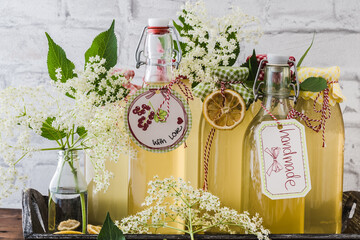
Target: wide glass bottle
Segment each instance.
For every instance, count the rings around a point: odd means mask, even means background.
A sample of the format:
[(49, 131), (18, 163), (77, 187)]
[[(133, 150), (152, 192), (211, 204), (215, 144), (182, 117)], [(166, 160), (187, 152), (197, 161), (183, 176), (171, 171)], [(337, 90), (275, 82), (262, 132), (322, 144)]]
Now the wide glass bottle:
[[(291, 83), (290, 70), (288, 63), (288, 57), (277, 57), (268, 54), (268, 63), (265, 68), (264, 93), (264, 97), (262, 103), (263, 107), (254, 118), (246, 130), (243, 145), (243, 157), (238, 159), (242, 162), (241, 173), (242, 178), (241, 193), (241, 207), (242, 211), (247, 211), (251, 214), (259, 213), (263, 219), (263, 225), (273, 233), (303, 233), (304, 229), (304, 198), (294, 198), (273, 200), (262, 193), (262, 186), (260, 168), (260, 162), (255, 133), (259, 125), (263, 122), (268, 121), (281, 120), (286, 119), (291, 108), (290, 99), (290, 87)], [(258, 94), (254, 91), (255, 96)]]
[[(250, 107), (246, 110), (245, 115), (241, 123), (231, 130), (222, 130), (216, 129), (211, 142), (211, 146), (209, 152), (207, 170), (207, 179), (208, 191), (220, 198), (221, 203), (225, 206), (240, 211), (241, 191), (240, 192), (242, 179), (240, 168), (241, 169), (242, 162), (237, 157), (242, 155), (242, 142), (244, 138), (245, 132), (249, 124), (259, 109), (258, 106), (250, 105)], [(209, 136), (213, 128), (205, 119), (201, 114), (200, 127), (199, 156), (199, 186), (203, 187), (205, 178), (204, 165), (204, 154), (206, 144), (209, 140)], [(243, 75), (243, 79), (228, 79), (228, 81), (243, 81), (247, 78), (248, 74)], [(246, 93), (253, 90), (247, 90), (245, 87), (241, 89)], [(246, 103), (250, 99), (244, 98)]]
[[(71, 151), (65, 150), (58, 152), (58, 165), (55, 173), (50, 183), (49, 188), (48, 215), (48, 228), (49, 232), (54, 232), (68, 230), (80, 231), (81, 232), (86, 233), (87, 225), (87, 184), (79, 166), (79, 159), (77, 151)], [(73, 220), (70, 225), (65, 222), (69, 220)]]
[[(160, 179), (167, 178), (172, 176), (176, 178), (180, 177), (186, 180), (196, 184), (198, 163), (196, 157), (198, 154), (197, 144), (198, 138), (198, 127), (200, 116), (201, 103), (198, 101), (189, 101), (190, 109), (192, 113), (192, 126), (191, 131), (186, 141), (186, 147), (184, 144), (172, 151), (161, 153), (157, 153), (145, 150), (132, 142), (132, 146), (137, 150), (136, 158), (130, 161), (129, 166), (129, 191), (128, 210), (129, 214), (133, 214), (143, 209), (141, 205), (144, 201), (148, 186), (148, 182), (156, 176)], [(144, 80), (144, 87), (159, 86), (164, 86), (169, 84), (173, 78), (173, 68), (177, 66), (181, 59), (181, 53), (174, 50), (172, 33), (174, 29), (168, 26), (170, 19), (149, 19), (148, 26), (144, 29), (143, 36), (141, 37), (137, 51), (137, 67), (143, 64), (146, 65)], [(183, 95), (183, 92), (179, 90), (178, 86), (173, 85), (172, 89), (177, 92)], [(143, 47), (144, 50), (139, 50), (144, 35), (146, 35)], [(146, 61), (140, 61), (140, 55), (143, 51)], [(190, 85), (186, 79), (183, 83), (190, 89)], [(173, 62), (174, 51), (176, 54), (177, 62)]]
[[(323, 142), (322, 131), (316, 132), (310, 128), (306, 128), (306, 134), (309, 163), (312, 185), (312, 189), (305, 198), (305, 233), (341, 233), (342, 211), (343, 175), (344, 155), (344, 125), (341, 110), (339, 104), (343, 99), (338, 82), (340, 72), (338, 67), (324, 68), (304, 68), (298, 70), (299, 79), (301, 82), (310, 77), (322, 77), (327, 80), (329, 89), (329, 106), (328, 111), (331, 113), (330, 118), (326, 119), (324, 136), (325, 144), (323, 147)], [(311, 119), (321, 120), (321, 113), (314, 111), (314, 107), (318, 110), (322, 108), (323, 102), (324, 92), (318, 93), (305, 92), (300, 94), (299, 100), (295, 107), (296, 110), (304, 114)], [(323, 96), (313, 103), (318, 94)], [(320, 123), (313, 122), (314, 127)]]

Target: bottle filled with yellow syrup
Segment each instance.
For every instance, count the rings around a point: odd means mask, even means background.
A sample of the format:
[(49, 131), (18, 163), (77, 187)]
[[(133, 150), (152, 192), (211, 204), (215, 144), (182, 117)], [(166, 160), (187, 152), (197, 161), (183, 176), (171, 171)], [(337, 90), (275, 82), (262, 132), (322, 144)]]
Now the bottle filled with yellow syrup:
[[(241, 167), (241, 162), (238, 157), (242, 155), (242, 143), (246, 129), (254, 116), (254, 107), (249, 105), (253, 99), (252, 89), (245, 88), (244, 82), (247, 79), (249, 72), (248, 68), (238, 67), (219, 67), (212, 70), (212, 74), (219, 80), (216, 84), (217, 88), (210, 92), (207, 92), (209, 83), (201, 83), (195, 87), (194, 91), (195, 95), (203, 100), (203, 114), (200, 121), (199, 162), (199, 185), (204, 187), (206, 190), (219, 197), (222, 205), (240, 211)], [(226, 90), (220, 88), (224, 86)], [(223, 96), (221, 91), (224, 91)]]
[(93, 173), (93, 168), (91, 165), (90, 160), (86, 159), (85, 163), (86, 175), (86, 179), (88, 183), (88, 223), (95, 225), (102, 225), (105, 219), (108, 212), (110, 213), (112, 219), (122, 219), (128, 215), (127, 207), (128, 197), (128, 163), (131, 155), (123, 153), (117, 162), (113, 161), (108, 161), (106, 165), (106, 169), (110, 171), (115, 175), (109, 180), (110, 184), (106, 192), (101, 190), (95, 191), (96, 184), (92, 181)]
[[(148, 25), (144, 29), (136, 51), (137, 66), (146, 65), (143, 88), (130, 100), (127, 113), (128, 121), (128, 127), (132, 140), (132, 145), (136, 150), (136, 157), (129, 162), (128, 210), (128, 214), (134, 214), (143, 209), (142, 204), (146, 196), (149, 181), (153, 180), (155, 175), (162, 179), (172, 177), (181, 178), (191, 182), (196, 188), (198, 163), (197, 159), (198, 153), (197, 144), (198, 140), (199, 122), (201, 111), (201, 102), (189, 100), (192, 96), (189, 96), (190, 85), (187, 80), (179, 80), (178, 84), (174, 81), (173, 68), (177, 67), (181, 59), (181, 52), (174, 49), (173, 35), (179, 45), (175, 28), (169, 26), (169, 19), (148, 19)], [(168, 233), (179, 233), (175, 231), (164, 231)], [(146, 60), (141, 60), (142, 53)], [(175, 55), (177, 61), (172, 61)]]
[(309, 123), (316, 129), (306, 128), (306, 135), (308, 146), (308, 153), (312, 185), (312, 189), (305, 198), (305, 233), (341, 233), (342, 211), (343, 175), (344, 153), (344, 125), (341, 110), (338, 104), (344, 100), (338, 81), (340, 75), (340, 71), (338, 67), (323, 68), (317, 68), (303, 67), (298, 70), (299, 80), (301, 82), (310, 77), (321, 77), (327, 80), (328, 88), (319, 93), (315, 92), (301, 92), (299, 100), (295, 107), (296, 110), (302, 113), (310, 119), (319, 120)]
[[(262, 95), (263, 99), (259, 113), (255, 116), (246, 130), (243, 145), (243, 150), (241, 173), (242, 177), (241, 196), (241, 211), (247, 211), (251, 214), (259, 213), (263, 219), (263, 225), (273, 233), (304, 233), (305, 197), (311, 188), (304, 126), (296, 120), (288, 118), (291, 108), (290, 99), (296, 101), (299, 91), (299, 83), (296, 76), (296, 84), (292, 80), (290, 66), (296, 64), (287, 57), (272, 54), (268, 54), (267, 59), (261, 60), (256, 79), (258, 79), (261, 67), (265, 64), (265, 80), (259, 83), (255, 80), (253, 91), (256, 99)], [(295, 96), (290, 96), (291, 88), (295, 91)]]

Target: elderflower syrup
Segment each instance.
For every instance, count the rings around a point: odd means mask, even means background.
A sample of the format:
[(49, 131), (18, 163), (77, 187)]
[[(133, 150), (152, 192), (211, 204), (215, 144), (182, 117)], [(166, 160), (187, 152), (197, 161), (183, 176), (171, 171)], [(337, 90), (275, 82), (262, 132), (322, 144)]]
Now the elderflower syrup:
[[(192, 98), (186, 92), (185, 88), (190, 89), (190, 83), (186, 80), (181, 80), (183, 84), (175, 84), (171, 86), (171, 90), (177, 97), (182, 96), (182, 103), (178, 103), (185, 106), (188, 104), (191, 114), (185, 114), (188, 110), (177, 107), (178, 105), (171, 101), (172, 97), (169, 97), (170, 103), (166, 102), (168, 92), (161, 88), (168, 86), (173, 79), (173, 68), (178, 65), (181, 59), (181, 52), (174, 51), (172, 33), (175, 29), (168, 26), (170, 19), (149, 19), (147, 28), (146, 26), (142, 35), (146, 34), (144, 46), (144, 51), (137, 50), (137, 67), (143, 64), (146, 64), (143, 89), (149, 89), (155, 93), (148, 96), (149, 100), (142, 104), (134, 104), (134, 108), (131, 108), (131, 103), (129, 109), (138, 119), (134, 128), (139, 127), (143, 132), (144, 137), (149, 132), (154, 131), (154, 126), (158, 126), (156, 130), (159, 136), (151, 140), (150, 144), (159, 150), (161, 146), (166, 145), (180, 137), (183, 133), (184, 123), (188, 124), (188, 131), (192, 130), (183, 144), (174, 146), (169, 146), (169, 151), (158, 151), (153, 149), (144, 143), (145, 147), (133, 140), (131, 144), (137, 152), (135, 157), (129, 163), (128, 210), (128, 214), (134, 214), (144, 209), (143, 203), (147, 194), (148, 184), (156, 175), (160, 179), (168, 178), (172, 177), (177, 178), (181, 178), (196, 184), (197, 180), (197, 169), (198, 165), (197, 161), (198, 151), (197, 147), (198, 137), (198, 128), (201, 111), (201, 105), (200, 101), (192, 100), (186, 101), (185, 99)], [(177, 116), (177, 126), (172, 129), (159, 126), (161, 121), (165, 122), (169, 121), (166, 116), (172, 117)], [(153, 105), (151, 98), (158, 97), (164, 99), (163, 107)], [(181, 233), (175, 230), (158, 230), (157, 233)], [(140, 61), (140, 55), (142, 51), (146, 59), (144, 62)], [(176, 52), (176, 62), (172, 61), (174, 52)], [(142, 42), (143, 35), (139, 41), (139, 47)], [(180, 224), (177, 228), (182, 228)]]
[[(200, 161), (199, 162), (199, 185), (203, 187), (220, 199), (222, 205), (240, 211), (241, 193), (241, 186), (242, 178), (240, 169), (242, 164), (238, 157), (242, 155), (242, 144), (245, 133), (248, 126), (252, 120), (258, 107), (259, 106), (251, 105), (247, 110), (243, 112), (244, 117), (240, 123), (230, 130), (226, 130), (213, 126), (201, 115), (200, 126), (199, 157)], [(244, 79), (234, 79), (234, 74), (232, 79), (224, 79), (223, 81), (241, 81)], [(227, 105), (227, 101), (222, 99), (220, 104)], [(228, 69), (232, 69), (232, 71), (237, 71), (241, 68), (225, 68)], [(245, 80), (248, 72), (246, 68), (246, 74), (242, 75)], [(242, 87), (242, 91), (246, 91), (248, 94), (248, 89)], [(217, 69), (225, 69), (222, 66)], [(250, 100), (248, 99), (244, 99), (245, 102)], [(221, 118), (219, 115), (217, 118)]]
[[(241, 211), (247, 211), (251, 214), (259, 213), (263, 219), (264, 226), (269, 229), (271, 233), (304, 233), (305, 196), (311, 187), (307, 164), (306, 143), (304, 136), (304, 126), (295, 120), (286, 120), (291, 107), (290, 102), (290, 86), (296, 87), (291, 82), (290, 70), (287, 57), (268, 54), (268, 63), (265, 68), (265, 80), (258, 87), (264, 84), (264, 97), (260, 111), (254, 118), (246, 130), (243, 145), (243, 152), (241, 172), (242, 179), (241, 194)], [(254, 84), (254, 93), (257, 98), (258, 93)]]
[[(316, 132), (310, 128), (306, 127), (306, 137), (308, 141), (308, 151), (310, 170), (313, 190), (309, 192), (305, 199), (305, 233), (341, 233), (342, 211), (343, 175), (344, 155), (344, 125), (341, 110), (339, 104), (344, 98), (340, 92), (340, 88), (337, 82), (340, 74), (338, 66), (329, 68), (301, 68), (299, 71), (299, 80), (302, 81), (310, 75), (316, 77), (322, 76), (327, 80), (329, 88), (329, 107), (325, 115), (331, 113), (330, 118), (326, 119), (324, 129), (324, 138), (323, 140), (322, 130)], [(296, 110), (305, 114), (308, 118), (321, 120), (321, 112), (314, 112), (314, 106), (316, 110), (320, 110), (324, 102), (319, 100), (314, 104), (314, 100), (318, 93), (311, 94), (310, 98), (308, 93), (300, 94), (300, 98), (295, 107)], [(318, 126), (320, 122), (313, 122), (312, 126)], [(321, 95), (324, 96), (322, 91)]]

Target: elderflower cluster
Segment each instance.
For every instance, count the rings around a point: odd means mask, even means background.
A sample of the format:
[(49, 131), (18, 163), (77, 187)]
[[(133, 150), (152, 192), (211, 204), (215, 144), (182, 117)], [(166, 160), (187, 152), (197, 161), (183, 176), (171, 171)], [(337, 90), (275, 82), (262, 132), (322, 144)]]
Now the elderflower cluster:
[(130, 79), (125, 79), (126, 71), (112, 68), (108, 71), (104, 66), (106, 60), (99, 57), (100, 56), (90, 57), (84, 71), (76, 71), (77, 76), (62, 83), (59, 78), (56, 84), (57, 88), (61, 89), (64, 94), (69, 93), (75, 98), (75, 118), (78, 125), (85, 127), (87, 134), (85, 145), (89, 147), (88, 156), (94, 168), (95, 174), (93, 180), (96, 183), (95, 192), (101, 190), (107, 190), (110, 180), (114, 175), (105, 168), (107, 161), (113, 161), (117, 162), (121, 155), (129, 155), (131, 159), (135, 156), (134, 151), (130, 146), (129, 137), (125, 130), (123, 117), (125, 112), (124, 101), (121, 101), (130, 91), (123, 86), (129, 83)]
[(235, 61), (240, 50), (239, 43), (244, 41), (257, 43), (257, 40), (261, 37), (262, 33), (259, 26), (259, 22), (257, 18), (246, 14), (239, 8), (232, 9), (231, 13), (220, 18), (214, 18), (207, 13), (204, 1), (199, 1), (194, 3), (188, 2), (182, 7), (182, 11), (178, 14), (180, 20), (181, 18), (188, 27), (183, 26), (180, 32), (183, 42), (186, 46), (178, 73), (187, 77), (192, 82), (204, 82), (213, 83), (217, 81), (211, 74), (211, 69), (220, 66), (229, 66), (231, 61)]
[(0, 169), (0, 199), (5, 198), (18, 191), (19, 186), (23, 186), (27, 177), (23, 175), (16, 169), (16, 165), (25, 157), (31, 157), (32, 152), (41, 150), (41, 146), (34, 145), (34, 133), (41, 136), (43, 124), (48, 117), (55, 117), (59, 119), (64, 115), (71, 113), (71, 109), (67, 108), (70, 100), (55, 89), (48, 89), (43, 86), (33, 87), (24, 87), (9, 87), (0, 91), (0, 156), (3, 160)]
[[(133, 159), (135, 154), (129, 143), (128, 136), (123, 125), (124, 107), (124, 98), (130, 91), (122, 86), (128, 84), (131, 78), (125, 79), (126, 71), (114, 69), (107, 70), (104, 66), (106, 61), (98, 56), (91, 58), (84, 71), (76, 71), (76, 76), (64, 82), (61, 81), (63, 76), (60, 68), (55, 70), (57, 81), (48, 86), (30, 87), (10, 87), (0, 91), (0, 158), (4, 159), (0, 167), (0, 200), (16, 192), (20, 183), (24, 183), (25, 177), (16, 171), (16, 166), (24, 157), (31, 157), (31, 152), (50, 149), (43, 146), (35, 146), (34, 136), (39, 135), (43, 137), (44, 124), (49, 118), (53, 119), (48, 127), (64, 133), (69, 137), (74, 137), (75, 130), (79, 127), (84, 127), (87, 131), (86, 136), (75, 136), (80, 140), (76, 147), (90, 150), (90, 160), (94, 167), (96, 187), (95, 191), (104, 190), (108, 188), (112, 173), (105, 168), (106, 161), (118, 161), (121, 154), (129, 155)], [(57, 140), (59, 146), (63, 141)]]
[[(143, 205), (146, 209), (134, 215), (125, 218), (120, 221), (116, 221), (116, 225), (125, 233), (151, 233), (155, 231), (159, 228), (167, 228), (176, 229), (181, 232), (190, 234), (193, 240), (193, 234), (206, 232), (212, 228), (216, 228), (222, 231), (231, 233), (242, 232), (248, 234), (254, 234), (260, 239), (268, 239), (269, 231), (262, 226), (262, 219), (257, 215), (252, 217), (246, 212), (241, 214), (234, 210), (226, 207), (222, 207), (219, 198), (201, 189), (195, 189), (188, 183), (181, 179), (175, 180), (173, 177), (162, 180), (155, 177), (154, 180), (149, 182), (148, 194)], [(185, 226), (178, 228), (176, 226)]]

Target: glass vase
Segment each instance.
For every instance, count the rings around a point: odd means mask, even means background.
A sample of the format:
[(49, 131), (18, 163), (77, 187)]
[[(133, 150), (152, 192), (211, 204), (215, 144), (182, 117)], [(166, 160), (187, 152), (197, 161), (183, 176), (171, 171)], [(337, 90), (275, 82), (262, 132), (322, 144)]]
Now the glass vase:
[(63, 150), (58, 152), (58, 165), (55, 173), (50, 183), (49, 188), (48, 215), (48, 232), (69, 231), (78, 231), (86, 234), (87, 222), (87, 184), (85, 178), (80, 170), (78, 153), (77, 151)]

